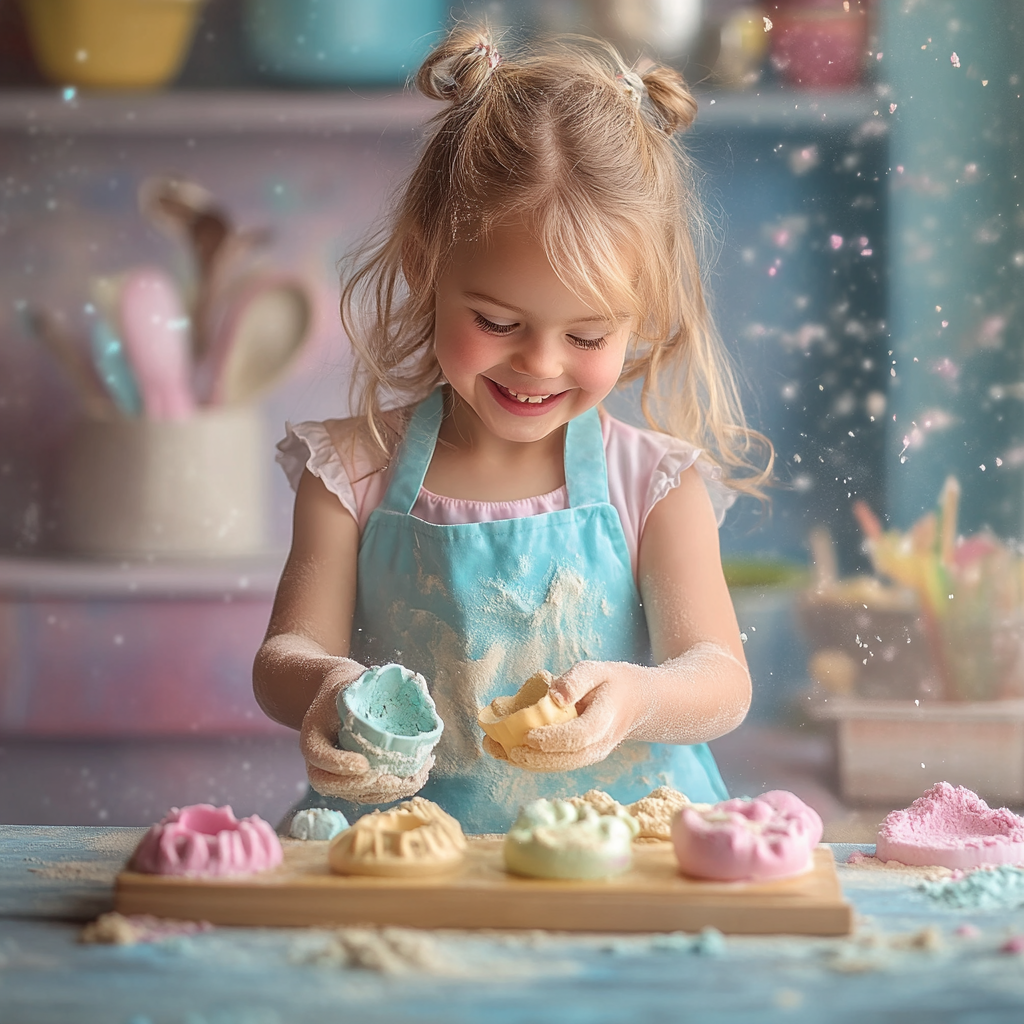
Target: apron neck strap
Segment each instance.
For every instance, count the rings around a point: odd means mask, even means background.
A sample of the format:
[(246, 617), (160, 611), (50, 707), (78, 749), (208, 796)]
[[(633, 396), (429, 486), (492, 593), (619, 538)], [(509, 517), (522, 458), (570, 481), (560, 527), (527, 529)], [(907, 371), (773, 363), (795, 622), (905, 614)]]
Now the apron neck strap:
[[(405, 436), (396, 456), (394, 472), (386, 493), (379, 507), (385, 511), (409, 514), (418, 496), (433, 454), (443, 413), (443, 391), (437, 387), (412, 413)], [(570, 507), (607, 503), (609, 499), (606, 461), (600, 419), (596, 408), (591, 408), (568, 423), (566, 429), (564, 455), (566, 485)]]
[(443, 413), (443, 394), (441, 388), (435, 388), (427, 398), (417, 405), (412, 414), (404, 438), (395, 458), (392, 479), (379, 507), (385, 511), (409, 514), (418, 496), (433, 454)]
[(570, 507), (609, 503), (607, 468), (600, 418), (596, 408), (591, 408), (567, 423), (564, 453), (565, 477)]

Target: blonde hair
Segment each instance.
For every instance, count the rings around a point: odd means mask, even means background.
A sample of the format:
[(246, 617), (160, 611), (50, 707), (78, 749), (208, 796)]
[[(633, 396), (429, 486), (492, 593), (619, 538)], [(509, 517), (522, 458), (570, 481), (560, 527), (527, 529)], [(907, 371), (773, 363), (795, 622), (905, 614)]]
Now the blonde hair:
[(374, 440), (389, 454), (395, 442), (380, 415), (386, 406), (423, 397), (443, 378), (432, 349), (435, 287), (456, 243), (485, 237), (496, 226), (519, 221), (542, 243), (557, 275), (568, 287), (610, 317), (623, 308), (636, 313), (637, 324), (618, 384), (641, 380), (640, 406), (650, 427), (698, 444), (733, 487), (760, 497), (771, 472), (773, 453), (769, 440), (746, 426), (730, 361), (715, 330), (702, 287), (700, 258), (693, 239), (705, 234), (690, 161), (672, 137), (692, 125), (698, 106), (679, 73), (653, 65), (641, 74), (627, 67), (612, 46), (593, 40), (557, 42), (511, 58), (499, 52), (486, 31), (458, 26), (426, 59), (415, 78), (420, 92), (449, 105), (433, 119), (421, 159), (396, 200), (389, 222), (355, 254), (342, 294), (342, 321), (357, 356), (352, 398)]

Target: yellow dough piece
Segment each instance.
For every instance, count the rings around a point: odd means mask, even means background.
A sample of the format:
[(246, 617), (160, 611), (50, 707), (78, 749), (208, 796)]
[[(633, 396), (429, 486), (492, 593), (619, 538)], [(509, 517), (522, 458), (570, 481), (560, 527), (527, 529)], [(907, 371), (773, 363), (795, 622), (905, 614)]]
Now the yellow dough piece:
[(522, 745), (525, 735), (532, 729), (566, 722), (578, 717), (575, 705), (560, 709), (549, 696), (549, 688), (555, 677), (547, 670), (540, 670), (529, 678), (514, 695), (495, 698), (490, 705), (479, 711), (478, 724), (490, 738), (502, 746), (507, 755), (513, 747)]
[(412, 877), (444, 873), (455, 869), (462, 861), (467, 843), (459, 822), (432, 802), (421, 797), (415, 797), (390, 810), (374, 812), (355, 821), (350, 828), (335, 837), (328, 850), (328, 864), (334, 873), (398, 877)]

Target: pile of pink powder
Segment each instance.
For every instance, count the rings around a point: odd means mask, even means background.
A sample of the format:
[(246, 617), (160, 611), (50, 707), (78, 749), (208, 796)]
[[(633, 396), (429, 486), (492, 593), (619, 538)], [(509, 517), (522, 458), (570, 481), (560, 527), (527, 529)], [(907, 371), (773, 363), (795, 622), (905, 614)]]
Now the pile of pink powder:
[(925, 866), (938, 865), (953, 869), (969, 870), (988, 865), (1024, 865), (1024, 819), (1005, 808), (993, 809), (972, 790), (940, 781), (905, 809), (891, 812), (878, 829), (876, 858), (886, 861), (893, 860), (906, 865)]

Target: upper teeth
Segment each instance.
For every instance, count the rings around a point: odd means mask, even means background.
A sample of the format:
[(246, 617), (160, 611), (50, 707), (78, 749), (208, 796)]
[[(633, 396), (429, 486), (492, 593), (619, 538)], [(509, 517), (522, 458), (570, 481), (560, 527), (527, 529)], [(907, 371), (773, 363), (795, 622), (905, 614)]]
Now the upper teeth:
[(551, 396), (549, 395), (521, 395), (510, 389), (507, 389), (510, 396), (513, 397), (522, 403), (539, 404)]

